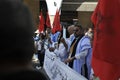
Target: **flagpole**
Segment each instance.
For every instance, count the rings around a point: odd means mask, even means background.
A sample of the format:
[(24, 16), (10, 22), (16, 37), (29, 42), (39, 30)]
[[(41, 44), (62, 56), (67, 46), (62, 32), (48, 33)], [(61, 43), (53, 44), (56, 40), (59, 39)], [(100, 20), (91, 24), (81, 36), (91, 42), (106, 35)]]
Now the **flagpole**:
[(63, 26), (63, 38), (66, 39), (66, 29), (64, 25)]

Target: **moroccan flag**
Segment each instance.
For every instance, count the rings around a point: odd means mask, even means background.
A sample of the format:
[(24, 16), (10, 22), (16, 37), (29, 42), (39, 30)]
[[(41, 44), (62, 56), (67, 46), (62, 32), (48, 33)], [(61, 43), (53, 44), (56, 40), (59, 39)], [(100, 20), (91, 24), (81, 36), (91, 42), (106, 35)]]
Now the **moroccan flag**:
[(61, 31), (60, 18), (59, 11), (57, 9), (56, 14), (54, 18), (53, 25), (52, 33), (54, 33), (58, 31)]
[(93, 49), (92, 66), (95, 74), (101, 79), (99, 80), (118, 80), (119, 77), (120, 79), (120, 0), (99, 0), (98, 3), (98, 4), (91, 18), (93, 23), (95, 27), (94, 30), (94, 34)]
[(39, 26), (39, 32), (42, 33), (44, 32), (44, 25), (45, 23), (44, 18), (42, 13), (41, 11), (39, 18), (40, 21)]
[(46, 26), (50, 28), (51, 28), (50, 17), (49, 18), (49, 13), (47, 12), (46, 22)]

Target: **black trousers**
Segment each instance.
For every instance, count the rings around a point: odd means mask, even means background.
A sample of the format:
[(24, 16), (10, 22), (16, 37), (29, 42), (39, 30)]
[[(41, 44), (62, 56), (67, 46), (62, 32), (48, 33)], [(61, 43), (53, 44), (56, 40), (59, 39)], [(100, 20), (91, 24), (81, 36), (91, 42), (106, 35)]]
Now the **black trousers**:
[(81, 69), (81, 75), (82, 75), (88, 79), (88, 69), (86, 64), (84, 64)]
[(44, 60), (44, 54), (46, 53), (39, 51), (38, 52), (38, 58), (40, 62), (40, 66), (44, 67), (43, 66)]

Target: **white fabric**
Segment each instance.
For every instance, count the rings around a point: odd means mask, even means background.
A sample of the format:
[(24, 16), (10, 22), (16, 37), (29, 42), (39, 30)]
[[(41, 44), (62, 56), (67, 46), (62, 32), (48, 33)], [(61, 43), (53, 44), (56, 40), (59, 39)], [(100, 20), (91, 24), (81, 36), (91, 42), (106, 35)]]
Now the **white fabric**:
[(81, 52), (80, 53), (80, 54), (75, 55), (75, 57), (76, 59), (85, 58), (86, 54), (87, 56), (88, 50), (87, 48), (86, 50), (85, 50)]
[(69, 44), (68, 40), (65, 40), (65, 41), (68, 46), (68, 47), (67, 51), (63, 43), (60, 43), (58, 49), (55, 49), (54, 53), (62, 60), (60, 61), (63, 61), (68, 58), (68, 53), (70, 45)]
[(41, 40), (40, 40), (36, 42), (37, 48), (37, 50), (41, 50)]
[[(75, 57), (77, 55), (81, 55), (81, 51), (82, 52), (86, 50), (87, 49), (91, 48), (90, 42), (90, 38), (86, 36), (85, 37), (84, 35), (78, 43), (76, 50)], [(81, 59), (75, 59), (73, 63), (73, 69), (77, 72), (81, 74), (81, 69), (83, 64), (85, 64), (85, 56), (82, 55), (83, 56), (79, 58)]]
[(49, 50), (46, 50), (45, 54), (44, 67), (45, 70), (50, 79), (51, 80), (88, 80), (81, 75), (76, 72), (72, 69), (70, 68), (65, 64), (59, 60), (53, 52), (49, 52)]

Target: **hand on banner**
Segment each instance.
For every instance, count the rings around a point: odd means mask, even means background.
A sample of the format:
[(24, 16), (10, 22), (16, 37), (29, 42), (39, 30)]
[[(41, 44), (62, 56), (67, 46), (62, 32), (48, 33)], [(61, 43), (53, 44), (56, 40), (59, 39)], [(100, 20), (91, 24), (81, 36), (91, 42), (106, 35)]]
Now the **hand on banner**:
[(55, 48), (54, 47), (50, 47), (49, 50), (50, 52), (54, 52)]
[(72, 62), (75, 58), (76, 57), (72, 57), (67, 59), (63, 62), (67, 63)]

